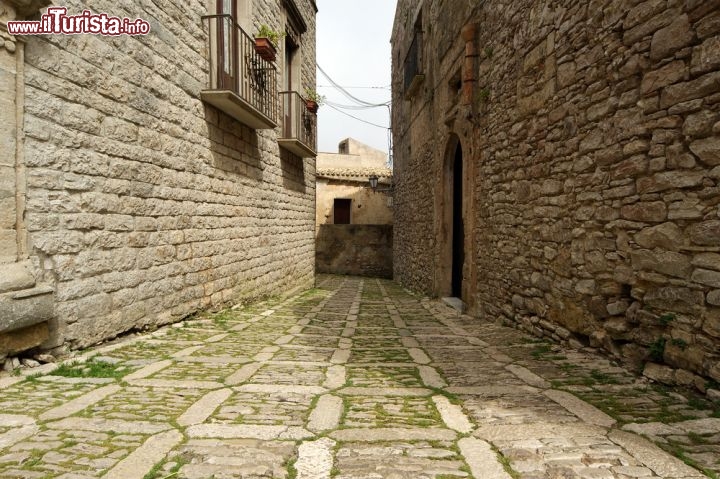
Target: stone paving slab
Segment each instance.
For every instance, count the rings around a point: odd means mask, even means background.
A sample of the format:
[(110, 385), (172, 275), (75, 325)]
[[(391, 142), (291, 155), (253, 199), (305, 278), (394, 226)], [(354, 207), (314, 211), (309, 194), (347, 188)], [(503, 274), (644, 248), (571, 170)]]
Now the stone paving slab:
[(317, 288), (291, 297), (200, 316), (158, 331), (85, 352), (72, 364), (42, 368), (40, 377), (0, 377), (0, 478), (125, 479), (291, 478), (392, 479), (468, 478), (485, 479), (596, 479), (717, 477), (720, 472), (720, 405), (683, 391), (671, 391), (648, 383), (589, 350), (568, 350), (491, 322), (463, 316), (436, 301), (418, 297), (385, 280), (320, 275)]

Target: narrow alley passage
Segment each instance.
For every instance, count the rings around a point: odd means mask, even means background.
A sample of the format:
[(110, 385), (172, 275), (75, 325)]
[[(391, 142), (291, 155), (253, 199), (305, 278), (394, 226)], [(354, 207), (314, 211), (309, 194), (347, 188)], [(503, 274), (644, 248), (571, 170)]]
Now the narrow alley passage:
[[(597, 356), (559, 348), (508, 328), (462, 316), (440, 303), (414, 296), (390, 281), (322, 275), (316, 289), (290, 298), (204, 316), (86, 353), (80, 362), (28, 378), (10, 377), (0, 380), (0, 478), (104, 478), (122, 479), (201, 478), (339, 478), (347, 479), (500, 478), (708, 478), (720, 471), (720, 416), (708, 402), (655, 387)], [(656, 442), (684, 458), (685, 462), (662, 450)]]

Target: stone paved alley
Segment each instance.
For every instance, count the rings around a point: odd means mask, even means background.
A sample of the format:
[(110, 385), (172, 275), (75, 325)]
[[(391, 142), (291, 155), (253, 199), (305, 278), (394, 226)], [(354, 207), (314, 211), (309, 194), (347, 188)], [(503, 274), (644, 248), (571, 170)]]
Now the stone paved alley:
[(183, 323), (84, 353), (80, 362), (30, 377), (0, 378), (0, 477), (5, 478), (308, 478), (407, 479), (471, 477), (479, 478), (715, 478), (720, 470), (720, 408), (699, 397), (659, 388), (588, 352), (561, 349), (511, 329), (465, 317), (435, 301), (413, 296), (388, 280), (319, 276), (317, 289), (285, 299), (194, 318)]

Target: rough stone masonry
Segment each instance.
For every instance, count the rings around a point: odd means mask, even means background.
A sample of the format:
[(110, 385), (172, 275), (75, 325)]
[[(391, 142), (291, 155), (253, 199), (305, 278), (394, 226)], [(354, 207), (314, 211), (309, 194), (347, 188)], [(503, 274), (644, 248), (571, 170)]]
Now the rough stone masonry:
[[(0, 0), (0, 74), (4, 82), (0, 94), (0, 277), (20, 262), (29, 271), (27, 284), (10, 285), (10, 292), (40, 284), (50, 288), (51, 323), (44, 333), (44, 347), (86, 346), (128, 331), (172, 322), (199, 310), (314, 284), (314, 161), (297, 157), (277, 146), (278, 130), (253, 130), (200, 100), (200, 92), (208, 85), (208, 32), (200, 17), (212, 12), (214, 2), (178, 0), (121, 3), (103, 0), (62, 2), (73, 15), (88, 9), (93, 12), (148, 20), (152, 29), (148, 36), (51, 35), (17, 38), (8, 35), (4, 22), (37, 13), (40, 1)], [(280, 2), (253, 2), (251, 25), (267, 24), (274, 30), (284, 30), (283, 5), (294, 4), (308, 26), (302, 40), (301, 90), (315, 85), (315, 1)], [(0, 349), (0, 360), (9, 351)]]
[[(707, 379), (720, 380), (720, 0), (594, 0), (585, 2), (532, 0), (471, 2), (431, 0), (422, 3), (400, 0), (393, 34), (395, 169), (396, 182), (395, 275), (405, 285), (434, 294), (448, 294), (452, 236), (452, 162), (458, 144), (462, 148), (464, 248), (462, 297), (474, 314), (500, 318), (544, 337), (599, 346), (640, 368), (649, 362), (648, 374), (659, 380), (705, 388)], [(413, 92), (405, 86), (415, 79)]]

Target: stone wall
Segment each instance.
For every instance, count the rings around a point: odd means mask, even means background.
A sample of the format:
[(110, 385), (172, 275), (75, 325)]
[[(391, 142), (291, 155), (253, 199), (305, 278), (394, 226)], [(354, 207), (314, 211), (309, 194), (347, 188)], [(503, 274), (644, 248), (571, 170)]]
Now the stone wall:
[(29, 253), (27, 239), (27, 223), (25, 219), (26, 189), (26, 175), (22, 137), (24, 84), (24, 43), (8, 33), (5, 22), (15, 20), (28, 11), (37, 10), (39, 2), (0, 2), (0, 85), (0, 184), (0, 363), (8, 356), (40, 345), (55, 346), (50, 339), (51, 331), (55, 329), (53, 291), (49, 285), (37, 283), (39, 259)]
[[(298, 158), (278, 148), (278, 130), (252, 130), (199, 99), (208, 77), (206, 37), (200, 17), (208, 13), (204, 2), (177, 0), (121, 3), (99, 0), (82, 2), (71, 0), (64, 3), (72, 14), (84, 9), (149, 20), (153, 30), (147, 37), (51, 36), (26, 38), (24, 75), (25, 105), (23, 130), (27, 186), (26, 219), (31, 253), (37, 260), (40, 279), (56, 288), (57, 342), (81, 348), (127, 331), (173, 322), (196, 311), (301, 287), (311, 287), (314, 281), (314, 160)], [(315, 85), (315, 9), (313, 0), (297, 1), (309, 29), (303, 37), (303, 85)], [(281, 1), (255, 3), (255, 23), (267, 23), (262, 15), (279, 12)]]
[[(463, 149), (465, 198), (465, 254), (463, 298), (475, 314), (509, 321), (542, 336), (601, 347), (639, 367), (649, 361), (663, 361), (672, 367), (671, 380), (704, 388), (704, 376), (720, 382), (720, 4), (717, 0), (665, 1), (594, 0), (589, 2), (529, 0), (509, 2), (490, 0), (476, 6), (457, 0), (399, 1), (393, 38), (395, 167), (395, 275), (404, 285), (437, 295), (447, 289), (448, 217), (448, 167), (451, 146), (458, 140)], [(404, 101), (403, 67), (419, 14), (423, 32), (421, 68), (425, 78), (415, 96)]]
[(316, 256), (316, 272), (321, 273), (388, 278), (392, 278), (393, 272), (393, 225), (319, 225), (318, 230)]

